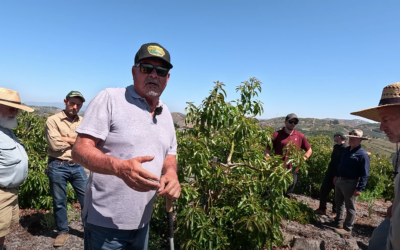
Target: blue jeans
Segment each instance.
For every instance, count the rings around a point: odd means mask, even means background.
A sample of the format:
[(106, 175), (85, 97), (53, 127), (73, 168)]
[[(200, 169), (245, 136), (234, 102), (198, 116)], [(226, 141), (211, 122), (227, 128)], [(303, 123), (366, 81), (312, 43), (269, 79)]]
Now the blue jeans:
[(61, 162), (54, 160), (49, 160), (47, 169), (46, 170), (46, 175), (48, 176), (50, 183), (50, 192), (53, 199), (53, 212), (56, 226), (58, 230), (58, 234), (67, 233), (69, 232), (66, 202), (67, 193), (66, 195), (67, 185), (67, 181), (70, 182), (76, 193), (79, 202), (82, 209), (84, 205), (84, 200), (85, 190), (87, 182), (87, 176), (82, 166), (78, 164), (73, 165), (75, 166), (70, 166), (66, 163)]
[(85, 233), (84, 236), (84, 250), (148, 250), (149, 228), (149, 222), (143, 228), (135, 230), (124, 230), (108, 228), (97, 226), (86, 222), (84, 226)]
[(387, 217), (385, 219), (378, 227), (377, 226), (373, 232), (369, 242), (368, 250), (386, 250), (387, 239), (388, 237), (390, 225), (390, 221)]

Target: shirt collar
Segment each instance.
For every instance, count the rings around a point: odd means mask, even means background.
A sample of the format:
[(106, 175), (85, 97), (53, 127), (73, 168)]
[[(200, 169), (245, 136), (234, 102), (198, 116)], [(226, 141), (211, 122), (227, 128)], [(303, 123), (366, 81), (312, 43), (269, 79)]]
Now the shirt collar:
[[(141, 99), (145, 100), (145, 98), (141, 97), (135, 90), (133, 85), (131, 85), (127, 87), (126, 88), (128, 92), (133, 98), (137, 99)], [(161, 100), (159, 98), (159, 101), (157, 107), (162, 106), (162, 104), (163, 104)]]
[(354, 152), (355, 152), (361, 148), (361, 145), (360, 145), (355, 148), (351, 150), (350, 148), (352, 147), (349, 147), (349, 151), (353, 153)]
[(135, 90), (133, 86), (134, 85), (129, 85), (131, 86), (126, 87), (127, 90), (132, 97), (136, 99), (145, 99), (141, 97)]
[(283, 133), (290, 136), (291, 135), (296, 135), (297, 134), (297, 130), (294, 129), (292, 133), (291, 134), (287, 134), (285, 130), (285, 128), (284, 126), (281, 130)]
[[(60, 112), (60, 114), (61, 112), (60, 117), (61, 115), (60, 120), (63, 120), (68, 119), (69, 120), (68, 116), (65, 114), (65, 110), (64, 110)], [(79, 121), (80, 119), (79, 115), (76, 115), (74, 119), (73, 118), (73, 122), (75, 121)]]
[(10, 129), (5, 128), (1, 126), (0, 127), (0, 131), (1, 131), (6, 134), (10, 136), (12, 132), (12, 130)]

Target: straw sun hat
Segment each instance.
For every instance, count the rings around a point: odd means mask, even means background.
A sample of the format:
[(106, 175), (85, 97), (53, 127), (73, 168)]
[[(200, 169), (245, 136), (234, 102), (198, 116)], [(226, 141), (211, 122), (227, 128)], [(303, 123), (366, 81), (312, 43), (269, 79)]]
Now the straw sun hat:
[(352, 137), (353, 138), (358, 138), (364, 140), (368, 140), (368, 138), (367, 137), (363, 137), (363, 131), (359, 129), (356, 129), (352, 130), (350, 133), (349, 131), (349, 135), (345, 135), (350, 138)]
[(376, 107), (369, 108), (354, 112), (350, 113), (353, 115), (359, 116), (379, 122), (380, 122), (379, 114), (378, 110), (383, 107), (390, 106), (400, 106), (400, 82), (397, 82), (386, 86), (383, 90), (381, 99), (379, 103)]
[(31, 112), (35, 110), (27, 106), (21, 104), (21, 101), (18, 92), (5, 88), (0, 87), (0, 104), (15, 108), (19, 109), (29, 112)]

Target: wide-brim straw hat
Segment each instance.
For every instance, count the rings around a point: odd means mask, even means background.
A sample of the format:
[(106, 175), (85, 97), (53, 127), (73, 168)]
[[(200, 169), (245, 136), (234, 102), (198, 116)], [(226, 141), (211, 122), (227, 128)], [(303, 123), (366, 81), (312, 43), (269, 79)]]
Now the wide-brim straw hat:
[(0, 104), (23, 110), (29, 112), (31, 112), (35, 110), (25, 105), (22, 105), (18, 92), (5, 88), (0, 87)]
[(349, 135), (345, 135), (349, 138), (357, 138), (363, 140), (368, 140), (368, 138), (367, 137), (363, 137), (363, 131), (359, 129), (356, 129), (352, 130), (350, 133), (349, 131)]
[(380, 122), (379, 113), (378, 109), (383, 107), (390, 106), (400, 106), (400, 82), (397, 82), (386, 86), (383, 90), (381, 99), (379, 103), (376, 107), (369, 108), (354, 112), (350, 113), (353, 115), (360, 116), (375, 121)]

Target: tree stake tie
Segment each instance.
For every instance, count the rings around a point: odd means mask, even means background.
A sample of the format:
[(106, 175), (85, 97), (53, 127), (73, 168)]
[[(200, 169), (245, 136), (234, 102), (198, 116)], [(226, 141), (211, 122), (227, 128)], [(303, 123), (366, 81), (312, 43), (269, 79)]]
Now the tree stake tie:
[(172, 202), (167, 196), (166, 199), (166, 204), (167, 216), (168, 228), (167, 235), (169, 243), (170, 248), (168, 249), (173, 250), (174, 250), (174, 242), (173, 238), (174, 236), (173, 217), (173, 211)]

